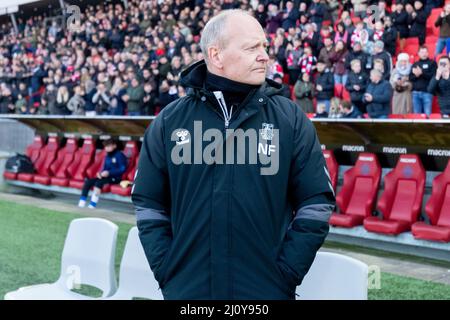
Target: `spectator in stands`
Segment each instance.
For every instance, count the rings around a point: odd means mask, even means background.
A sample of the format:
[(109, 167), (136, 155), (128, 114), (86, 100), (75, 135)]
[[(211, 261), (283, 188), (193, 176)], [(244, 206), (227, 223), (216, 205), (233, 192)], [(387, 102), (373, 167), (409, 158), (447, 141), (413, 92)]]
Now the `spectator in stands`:
[(398, 30), (399, 34), (400, 42), (400, 49), (403, 50), (405, 42), (405, 39), (409, 37), (409, 30), (408, 19), (409, 17), (402, 2), (398, 2), (393, 6), (395, 6), (395, 10), (392, 14), (392, 19), (394, 27)]
[(346, 46), (349, 40), (349, 34), (348, 30), (343, 22), (339, 22), (336, 26), (336, 30), (334, 39), (334, 43), (336, 43), (339, 41), (343, 41)]
[(385, 50), (392, 56), (394, 56), (396, 52), (396, 47), (398, 35), (398, 32), (395, 26), (393, 26), (391, 17), (387, 15), (384, 19), (384, 30), (382, 38), (382, 40), (385, 45)]
[(142, 115), (143, 100), (144, 96), (144, 91), (143, 87), (135, 77), (131, 81), (131, 85), (132, 86), (128, 87), (126, 95), (124, 95), (122, 99), (127, 102), (128, 115), (133, 116), (138, 116)]
[(439, 27), (439, 38), (437, 43), (436, 48), (435, 56), (439, 55), (447, 46), (447, 55), (449, 52), (449, 44), (448, 44), (450, 40), (450, 3), (447, 3), (444, 8), (444, 9), (439, 16), (436, 21), (435, 24), (436, 27)]
[(330, 102), (330, 111), (328, 115), (329, 118), (341, 118), (342, 116), (339, 106), (341, 102), (339, 98), (335, 97), (333, 97)]
[(114, 83), (111, 89), (111, 96), (109, 114), (112, 115), (118, 115), (116, 116), (124, 115), (127, 105), (123, 98), (127, 91), (126, 84), (123, 82), (121, 77), (116, 77), (114, 81)]
[(347, 82), (345, 86), (351, 97), (351, 101), (354, 106), (362, 113), (366, 113), (366, 109), (365, 104), (363, 101), (363, 94), (365, 93), (368, 82), (368, 77), (366, 73), (362, 71), (361, 61), (359, 59), (355, 59), (351, 61), (351, 71), (348, 77)]
[(14, 101), (12, 95), (11, 89), (6, 85), (2, 83), (2, 85), (0, 88), (0, 112), (5, 114), (10, 113), (14, 113), (15, 109)]
[(354, 43), (352, 50), (349, 54), (346, 60), (346, 67), (347, 71), (350, 71), (351, 67), (350, 62), (357, 59), (361, 62), (362, 71), (365, 72), (369, 72), (372, 67), (371, 62), (369, 62), (369, 55), (362, 50), (362, 46), (360, 42), (358, 41)]
[(303, 51), (301, 39), (296, 37), (293, 41), (293, 46), (289, 43), (286, 48), (286, 52), (287, 56), (286, 62), (289, 76), (289, 84), (294, 85), (299, 77), (301, 70), (300, 60), (303, 55)]
[(178, 99), (178, 95), (177, 91), (176, 86), (173, 85), (173, 83), (167, 80), (163, 80), (161, 85), (159, 89), (159, 93), (157, 101), (157, 103), (160, 107), (162, 109), (170, 103), (175, 100)]
[(92, 101), (95, 105), (95, 110), (97, 115), (106, 115), (109, 113), (111, 100), (108, 90), (104, 82), (97, 84), (96, 92), (93, 97)]
[(50, 83), (46, 87), (45, 91), (42, 97), (42, 102), (41, 106), (43, 114), (50, 114), (55, 115), (59, 114), (59, 110), (56, 109), (56, 105), (57, 91), (54, 84)]
[(428, 15), (424, 8), (423, 2), (418, 0), (414, 1), (414, 10), (410, 13), (408, 22), (410, 26), (409, 37), (418, 37), (420, 46), (421, 45), (425, 44), (426, 28), (426, 23)]
[(422, 46), (419, 50), (419, 61), (415, 62), (412, 66), (412, 71), (409, 78), (412, 83), (413, 113), (424, 113), (429, 116), (432, 111), (432, 107), (433, 95), (428, 92), (428, 85), (432, 77), (434, 77), (436, 70), (436, 64), (433, 60), (429, 59), (429, 52), (427, 46)]
[(283, 15), (282, 28), (286, 31), (287, 31), (291, 28), (295, 28), (296, 27), (296, 23), (300, 16), (299, 13), (298, 8), (294, 8), (294, 3), (291, 1), (287, 1), (285, 10), (283, 11)]
[(392, 88), (389, 82), (382, 79), (382, 74), (379, 70), (375, 69), (370, 72), (370, 82), (367, 87), (366, 91), (363, 97), (363, 102), (367, 103), (367, 111), (370, 118), (381, 118), (379, 119), (387, 118), (389, 114), (391, 109), (390, 104), (392, 96)]
[(428, 91), (433, 94), (437, 95), (441, 112), (442, 115), (446, 117), (450, 116), (450, 57), (444, 56), (439, 59), (436, 74), (431, 80), (428, 87)]
[(96, 115), (96, 110), (95, 105), (93, 101), (93, 98), (96, 93), (96, 86), (95, 82), (89, 79), (85, 83), (85, 93), (84, 97), (85, 101), (85, 114), (90, 117)]
[(67, 104), (69, 100), (69, 92), (67, 86), (63, 85), (61, 85), (58, 89), (56, 96), (55, 113), (51, 113), (53, 114), (60, 115), (67, 115), (68, 113)]
[(315, 83), (315, 87), (316, 93), (317, 103), (323, 103), (326, 107), (326, 111), (328, 114), (330, 107), (330, 101), (334, 94), (334, 80), (333, 75), (327, 67), (326, 69), (326, 64), (320, 60), (317, 64), (317, 73)]
[(300, 63), (301, 71), (302, 74), (306, 73), (310, 75), (311, 75), (316, 68), (316, 66), (317, 60), (315, 56), (313, 56), (312, 48), (308, 46), (304, 49), (304, 53), (299, 63)]
[(356, 17), (362, 18), (366, 15), (367, 5), (368, 0), (351, 0), (352, 6), (353, 4), (354, 13)]
[(322, 62), (325, 63), (326, 68), (327, 68), (331, 69), (332, 65), (332, 61), (330, 61), (330, 57), (334, 54), (335, 50), (334, 48), (333, 41), (331, 38), (325, 38), (324, 41), (324, 45), (320, 51), (319, 55), (317, 59)]
[(273, 80), (281, 85), (281, 92), (282, 96), (283, 96), (289, 99), (291, 98), (291, 94), (290, 89), (288, 85), (283, 83), (283, 81), (282, 77), (278, 74), (276, 74)]
[(103, 143), (106, 154), (103, 167), (100, 172), (98, 172), (95, 178), (86, 178), (83, 187), (80, 199), (78, 205), (80, 207), (85, 207), (87, 201), (88, 193), (93, 186), (94, 188), (88, 208), (94, 209), (97, 206), (102, 189), (105, 185), (112, 184), (116, 184), (120, 183), (122, 176), (126, 169), (127, 165), (127, 159), (121, 151), (117, 149), (117, 144), (113, 139), (108, 139)]
[(296, 99), (295, 101), (305, 113), (314, 113), (313, 99), (315, 92), (313, 84), (311, 82), (311, 76), (307, 73), (303, 73), (300, 80), (298, 79), (294, 87), (294, 94)]
[(318, 28), (319, 30), (321, 26), (323, 21), (326, 14), (326, 10), (327, 10), (325, 6), (321, 1), (322, 0), (313, 0), (313, 1), (309, 7), (308, 10), (307, 14), (311, 22), (316, 24)]
[(315, 115), (314, 114), (314, 118), (328, 118), (328, 115), (327, 108), (326, 104), (322, 103), (318, 103), (317, 106), (317, 111)]
[(271, 2), (268, 6), (268, 11), (267, 16), (268, 14), (267, 25), (267, 33), (272, 34), (276, 32), (278, 28), (280, 28), (282, 23), (283, 17), (283, 12), (279, 11), (276, 5), (272, 3)]
[(17, 99), (15, 103), (15, 113), (18, 114), (26, 114), (28, 113), (27, 102), (25, 98), (19, 92)]
[(340, 111), (342, 119), (343, 118), (351, 118), (355, 119), (359, 118), (363, 118), (363, 114), (350, 102), (349, 101), (341, 100), (339, 106)]
[(330, 61), (334, 67), (334, 80), (335, 84), (340, 84), (345, 85), (347, 80), (348, 75), (345, 66), (346, 60), (348, 56), (348, 52), (344, 42), (340, 39), (335, 46), (335, 50), (331, 53), (329, 57)]
[(384, 50), (384, 43), (381, 41), (376, 41), (374, 45), (373, 52), (372, 61), (376, 62), (374, 61), (380, 58), (383, 62), (384, 70), (384, 78), (389, 80), (391, 72), (392, 68), (392, 58), (389, 53)]
[(74, 88), (74, 94), (69, 100), (67, 104), (67, 107), (70, 112), (74, 115), (83, 115), (85, 114), (84, 109), (85, 101), (83, 97), (83, 92), (82, 88), (79, 85)]
[(397, 58), (396, 67), (393, 71), (390, 80), (390, 82), (394, 90), (392, 102), (392, 114), (408, 114), (412, 112), (412, 84), (409, 79), (411, 72), (411, 65), (409, 59), (409, 55), (406, 53), (400, 53)]

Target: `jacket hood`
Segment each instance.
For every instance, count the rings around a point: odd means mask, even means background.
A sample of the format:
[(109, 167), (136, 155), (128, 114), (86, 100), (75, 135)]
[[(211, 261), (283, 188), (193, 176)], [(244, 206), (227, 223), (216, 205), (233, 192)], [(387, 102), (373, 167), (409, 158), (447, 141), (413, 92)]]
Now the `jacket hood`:
[[(195, 91), (200, 92), (205, 92), (206, 90), (204, 86), (206, 75), (207, 69), (206, 64), (204, 60), (200, 60), (183, 70), (180, 75), (180, 84), (187, 88), (191, 88)], [(266, 80), (261, 86), (259, 90), (266, 96), (282, 95), (282, 85), (270, 79), (266, 78)]]

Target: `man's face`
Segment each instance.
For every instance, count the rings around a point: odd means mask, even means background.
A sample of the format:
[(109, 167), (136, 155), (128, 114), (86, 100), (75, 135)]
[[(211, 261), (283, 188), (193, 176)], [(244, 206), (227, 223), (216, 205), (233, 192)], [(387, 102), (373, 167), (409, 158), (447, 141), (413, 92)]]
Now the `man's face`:
[(354, 62), (356, 63), (351, 64), (351, 69), (352, 69), (354, 73), (359, 73), (361, 70), (361, 64), (358, 62)]
[(265, 80), (268, 59), (268, 55), (266, 51), (268, 44), (263, 30), (259, 23), (253, 18), (242, 14), (228, 17), (227, 24), (227, 31), (224, 37), (224, 48), (220, 49), (217, 55), (217, 62), (221, 73), (220, 75), (235, 81), (255, 85), (261, 85)]
[(428, 55), (428, 50), (424, 49), (420, 49), (419, 52), (419, 58), (422, 60), (424, 60), (428, 58), (429, 54)]
[(371, 72), (370, 77), (371, 81), (374, 83), (378, 83), (381, 79), (380, 74), (377, 72)]
[(116, 149), (116, 145), (114, 144), (109, 144), (105, 146), (105, 150), (108, 154), (109, 153), (115, 150)]

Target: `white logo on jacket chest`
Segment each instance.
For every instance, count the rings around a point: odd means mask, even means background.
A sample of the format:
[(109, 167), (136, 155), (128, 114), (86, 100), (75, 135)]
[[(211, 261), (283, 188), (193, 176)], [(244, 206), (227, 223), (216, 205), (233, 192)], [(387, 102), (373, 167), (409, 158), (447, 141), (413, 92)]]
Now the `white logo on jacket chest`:
[(278, 172), (279, 160), (279, 129), (274, 129), (274, 124), (262, 123), (262, 129), (249, 128), (244, 131), (243, 129), (227, 129), (223, 131), (216, 128), (210, 128), (204, 131), (202, 125), (202, 121), (194, 121), (194, 126), (192, 136), (187, 129), (176, 129), (172, 131), (171, 137), (171, 141), (176, 143), (172, 145), (171, 156), (172, 163), (176, 165), (185, 164), (206, 164), (210, 165), (221, 164), (260, 164), (261, 175), (273, 175)]
[(177, 129), (176, 135), (178, 139), (177, 139), (176, 143), (177, 145), (181, 145), (186, 144), (190, 142), (190, 134), (188, 130), (182, 129)]

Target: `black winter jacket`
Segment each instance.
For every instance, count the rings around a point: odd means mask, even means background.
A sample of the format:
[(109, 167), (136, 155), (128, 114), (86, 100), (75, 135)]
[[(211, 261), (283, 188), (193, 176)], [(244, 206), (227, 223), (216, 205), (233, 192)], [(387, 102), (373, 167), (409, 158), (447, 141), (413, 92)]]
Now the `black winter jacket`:
[[(203, 88), (207, 65), (201, 60), (182, 72), (181, 83), (188, 88), (188, 95), (173, 102), (163, 109), (146, 131), (141, 151), (132, 197), (136, 210), (140, 238), (149, 263), (166, 299), (295, 299), (295, 287), (302, 282), (328, 232), (328, 219), (334, 204), (334, 197), (321, 148), (313, 124), (293, 102), (279, 95), (279, 84), (269, 80), (258, 89), (254, 89), (232, 114), (228, 129), (255, 133), (259, 143), (258, 149), (250, 143), (244, 148), (225, 149), (220, 142), (227, 135), (231, 142), (219, 104), (212, 93)], [(247, 160), (253, 156), (261, 159), (254, 164), (247, 161), (243, 164), (220, 164), (230, 150), (234, 157), (244, 154)], [(262, 175), (261, 170), (270, 166), (261, 160), (280, 158), (276, 174)], [(207, 129), (212, 129), (208, 137), (198, 135), (207, 134)], [(272, 150), (270, 157), (266, 150)]]

